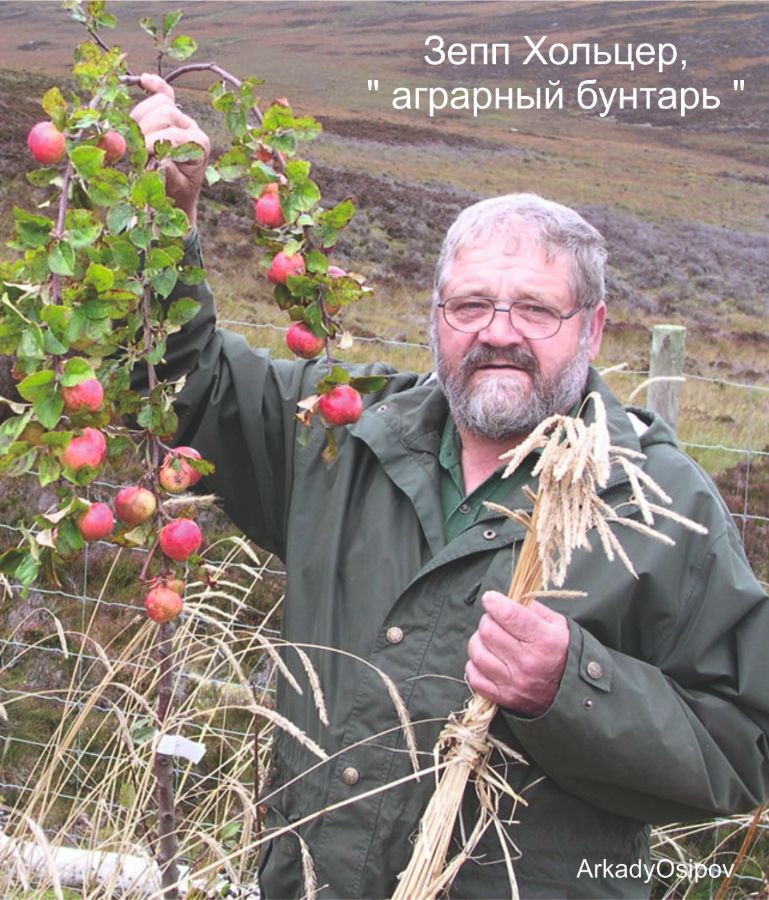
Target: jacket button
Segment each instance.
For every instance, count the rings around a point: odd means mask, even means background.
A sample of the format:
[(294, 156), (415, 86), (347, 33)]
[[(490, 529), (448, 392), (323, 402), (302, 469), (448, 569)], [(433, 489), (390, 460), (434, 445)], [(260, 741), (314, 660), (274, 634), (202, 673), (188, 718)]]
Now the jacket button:
[(483, 533), (483, 538), (486, 540), (493, 540), (497, 536), (495, 531), (492, 529), (486, 529)]
[(471, 507), (470, 503), (466, 502), (462, 502), (458, 507), (458, 511), (463, 514), (470, 512)]
[(377, 407), (377, 412), (383, 412), (387, 410), (389, 405), (385, 404), (381, 404), (381, 405)]
[(386, 639), (391, 644), (399, 644), (403, 640), (404, 634), (403, 630), (397, 626), (391, 626), (386, 633)]
[(341, 777), (344, 783), (351, 786), (356, 784), (359, 779), (359, 773), (357, 769), (353, 767), (348, 767), (343, 770)]
[(595, 680), (599, 680), (603, 675), (603, 669), (599, 662), (594, 661), (590, 661), (587, 665), (586, 669), (587, 673), (591, 678)]

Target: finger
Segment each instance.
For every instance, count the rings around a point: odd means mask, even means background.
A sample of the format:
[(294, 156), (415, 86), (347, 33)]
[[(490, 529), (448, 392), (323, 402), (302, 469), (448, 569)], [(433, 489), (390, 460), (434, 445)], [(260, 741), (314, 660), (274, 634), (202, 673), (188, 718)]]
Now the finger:
[(140, 77), (140, 84), (145, 90), (152, 94), (163, 94), (171, 99), (172, 103), (175, 99), (175, 94), (173, 88), (159, 75), (152, 73), (143, 73)]
[(140, 123), (142, 130), (147, 133), (172, 126), (189, 129), (196, 126), (195, 120), (176, 107), (166, 102), (162, 105), (152, 109), (142, 116)]
[(483, 697), (493, 702), (501, 705), (502, 698), (502, 693), (497, 685), (478, 669), (472, 661), (468, 661), (465, 668), (465, 677), (471, 689)]
[(181, 111), (171, 99), (163, 94), (154, 94), (136, 104), (131, 111), (131, 117), (137, 124), (141, 128), (146, 128), (147, 119), (159, 110), (168, 110), (165, 114), (169, 117), (173, 115), (172, 110), (178, 110), (181, 114)]
[[(481, 619), (474, 637), (477, 637), (473, 647), (480, 654), (493, 655), (500, 663), (506, 667), (510, 661), (517, 659), (521, 652), (522, 644), (512, 635), (489, 615), (484, 615)], [(470, 648), (470, 643), (468, 643), (468, 651)]]
[(482, 604), (488, 616), (502, 628), (520, 641), (531, 641), (536, 639), (543, 623), (542, 617), (534, 613), (531, 609), (509, 599), (503, 595), (496, 592), (485, 592), (482, 598)]
[(507, 685), (511, 682), (514, 674), (507, 659), (500, 657), (497, 652), (487, 645), (480, 634), (476, 632), (468, 643), (468, 660), (473, 663), (475, 669), (498, 686)]

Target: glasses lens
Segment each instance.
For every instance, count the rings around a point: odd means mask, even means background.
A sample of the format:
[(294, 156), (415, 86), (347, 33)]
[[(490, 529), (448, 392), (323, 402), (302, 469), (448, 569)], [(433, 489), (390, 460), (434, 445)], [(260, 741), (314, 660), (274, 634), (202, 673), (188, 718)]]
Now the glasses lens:
[(511, 306), (510, 313), (512, 325), (520, 334), (531, 339), (542, 339), (552, 336), (559, 330), (561, 323), (561, 315), (553, 309), (539, 304), (529, 303), (516, 303)]
[(457, 330), (471, 332), (481, 331), (489, 325), (494, 315), (494, 303), (490, 299), (477, 297), (457, 297), (448, 299), (444, 306), (444, 316), (449, 325)]

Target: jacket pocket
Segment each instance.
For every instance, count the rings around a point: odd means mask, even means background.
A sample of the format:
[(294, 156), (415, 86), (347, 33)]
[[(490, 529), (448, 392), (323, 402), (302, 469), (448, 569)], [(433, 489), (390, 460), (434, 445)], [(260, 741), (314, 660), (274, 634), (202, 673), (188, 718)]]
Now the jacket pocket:
[(263, 900), (289, 900), (303, 897), (305, 893), (303, 885), (301, 847), (299, 839), (291, 829), (291, 824), (279, 810), (272, 806), (267, 806), (264, 821), (264, 830), (267, 840), (263, 846), (259, 867), (259, 884)]

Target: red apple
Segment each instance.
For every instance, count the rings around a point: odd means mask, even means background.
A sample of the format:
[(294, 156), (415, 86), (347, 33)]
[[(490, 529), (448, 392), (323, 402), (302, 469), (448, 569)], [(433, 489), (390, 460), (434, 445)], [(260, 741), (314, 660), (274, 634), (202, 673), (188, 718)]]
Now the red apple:
[(105, 151), (105, 161), (109, 164), (115, 163), (123, 157), (126, 151), (126, 142), (124, 137), (119, 132), (113, 131), (107, 131), (99, 140), (97, 146), (101, 149)]
[(79, 516), (76, 523), (79, 531), (84, 539), (89, 542), (102, 539), (111, 534), (114, 528), (114, 517), (110, 507), (105, 503), (97, 502), (91, 504), (88, 510)]
[(171, 493), (179, 493), (196, 484), (200, 481), (203, 475), (193, 467), (185, 462), (184, 458), (202, 459), (200, 454), (194, 447), (180, 446), (167, 453), (162, 462), (159, 478), (164, 489)]
[(199, 549), (202, 542), (202, 533), (199, 527), (194, 521), (184, 518), (178, 518), (162, 528), (159, 536), (160, 548), (165, 555), (178, 562), (184, 561)]
[(361, 394), (351, 386), (342, 384), (332, 388), (329, 392), (322, 395), (319, 401), (319, 409), (330, 426), (339, 426), (354, 423), (360, 418), (363, 406)]
[(191, 483), (188, 471), (189, 467), (181, 463), (169, 463), (162, 466), (159, 473), (159, 481), (164, 490), (172, 494), (177, 494), (182, 493), (188, 489)]
[(128, 525), (135, 526), (146, 522), (155, 514), (157, 507), (157, 501), (155, 495), (151, 490), (137, 486), (125, 486), (119, 490), (115, 498), (115, 509), (119, 518)]
[(95, 412), (101, 407), (104, 397), (104, 390), (97, 378), (90, 378), (76, 385), (68, 387), (62, 387), (61, 392), (66, 410), (71, 413), (76, 413), (84, 411)]
[(273, 283), (278, 283), (285, 284), (286, 280), (289, 275), (295, 276), (304, 274), (305, 270), (305, 265), (303, 257), (298, 253), (289, 256), (284, 252), (280, 251), (275, 256), (267, 273), (268, 279)]
[(323, 349), (325, 345), (325, 340), (321, 337), (316, 336), (309, 327), (303, 322), (295, 322), (289, 328), (286, 335), (286, 342), (289, 349), (297, 356), (306, 359), (311, 359), (318, 355)]
[(148, 616), (155, 621), (162, 624), (174, 620), (183, 610), (183, 600), (179, 593), (161, 583), (151, 588), (145, 597), (144, 604)]
[(103, 463), (107, 453), (107, 446), (104, 434), (96, 428), (84, 428), (81, 436), (72, 438), (61, 458), (62, 464), (66, 467), (75, 471), (86, 466), (97, 467)]
[(255, 217), (258, 224), (263, 227), (268, 228), (277, 228), (285, 224), (285, 218), (281, 209), (280, 200), (277, 190), (273, 190), (265, 189), (255, 203)]
[(36, 123), (29, 132), (27, 140), (28, 146), (33, 156), (37, 162), (47, 165), (53, 165), (61, 161), (66, 153), (65, 135), (51, 122), (46, 120)]

